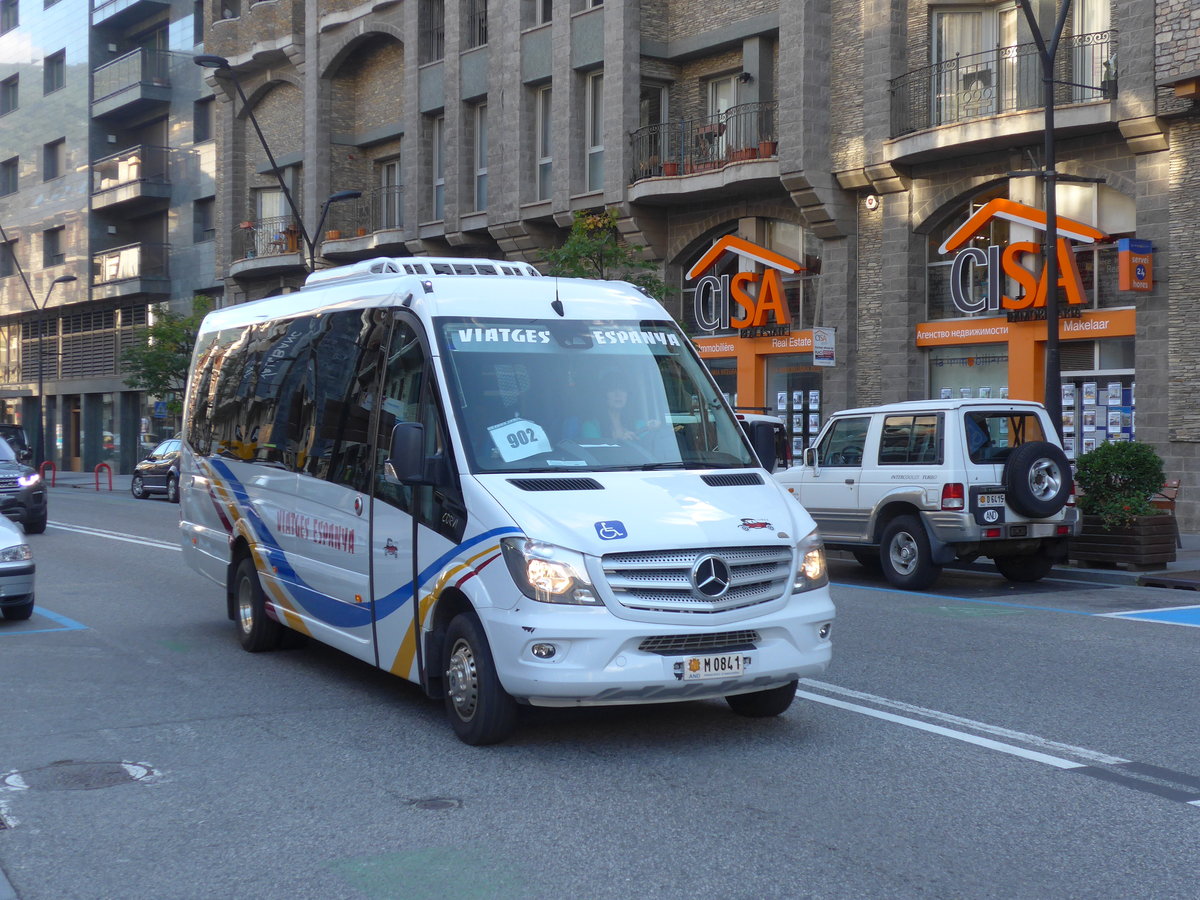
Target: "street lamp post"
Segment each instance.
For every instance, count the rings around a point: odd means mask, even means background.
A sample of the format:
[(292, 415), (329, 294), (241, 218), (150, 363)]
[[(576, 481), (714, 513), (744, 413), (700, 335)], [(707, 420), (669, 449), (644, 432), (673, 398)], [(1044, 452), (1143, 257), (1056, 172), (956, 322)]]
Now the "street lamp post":
[(54, 279), (48, 289), (39, 312), (38, 321), (38, 417), (35, 450), (35, 466), (40, 467), (45, 460), (45, 414), (46, 410), (44, 392), (44, 346), (46, 314), (46, 309), (55, 286), (76, 281), (77, 277), (73, 275), (63, 275)]
[(318, 226), (315, 234), (311, 236), (305, 227), (297, 205), (262, 131), (237, 74), (227, 58), (216, 55), (202, 54), (193, 57), (193, 62), (202, 67), (212, 69), (217, 76), (228, 77), (232, 82), (244, 109), (266, 154), (278, 183), (299, 229), (307, 251), (310, 272), (315, 270), (315, 258), (321, 230), (330, 204), (360, 197), (363, 192), (351, 190), (338, 191), (330, 196), (323, 205)]

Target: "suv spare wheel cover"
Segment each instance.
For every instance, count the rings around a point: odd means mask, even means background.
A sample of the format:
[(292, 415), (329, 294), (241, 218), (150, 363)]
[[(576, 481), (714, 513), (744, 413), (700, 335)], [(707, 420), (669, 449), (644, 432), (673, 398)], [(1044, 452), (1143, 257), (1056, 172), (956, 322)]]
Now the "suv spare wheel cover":
[(1059, 512), (1069, 499), (1073, 482), (1069, 461), (1061, 448), (1050, 442), (1036, 441), (1023, 444), (1013, 449), (1006, 462), (1004, 477), (1008, 505), (1016, 512), (1030, 518), (1046, 518)]

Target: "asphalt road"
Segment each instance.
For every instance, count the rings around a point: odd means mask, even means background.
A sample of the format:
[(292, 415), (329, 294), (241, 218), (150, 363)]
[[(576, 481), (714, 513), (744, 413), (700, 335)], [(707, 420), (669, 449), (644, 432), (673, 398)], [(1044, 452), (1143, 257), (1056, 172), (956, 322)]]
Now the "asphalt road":
[(174, 545), (178, 506), (62, 487), (52, 492), (49, 531), (32, 539), (38, 566), (38, 611), (29, 622), (0, 622), (0, 891), (23, 900), (82, 898), (694, 898), (1195, 898), (1200, 870), (1200, 745), (1195, 628), (1107, 617), (1114, 612), (1184, 605), (1193, 597), (1151, 588), (1050, 582), (1017, 588), (990, 574), (950, 574), (929, 595), (893, 592), (851, 564), (835, 564), (835, 664), (778, 720), (736, 718), (721, 702), (604, 710), (526, 711), (516, 737), (497, 748), (470, 748), (455, 740), (439, 708), (414, 688), (316, 643), (258, 656), (241, 651), (217, 590), (186, 569)]

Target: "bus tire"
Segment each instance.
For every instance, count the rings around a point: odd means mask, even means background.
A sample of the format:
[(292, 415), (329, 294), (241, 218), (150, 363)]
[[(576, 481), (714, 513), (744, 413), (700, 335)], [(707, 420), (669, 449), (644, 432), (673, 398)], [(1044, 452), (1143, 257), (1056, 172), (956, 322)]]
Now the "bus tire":
[(754, 718), (774, 717), (780, 715), (788, 709), (795, 698), (799, 680), (794, 680), (786, 684), (776, 688), (742, 694), (726, 696), (726, 702), (737, 715)]
[(450, 623), (446, 632), (444, 657), (446, 670), (444, 700), (447, 715), (456, 734), (464, 743), (476, 746), (497, 743), (507, 738), (514, 730), (516, 719), (516, 703), (499, 682), (491, 652), (481, 626), (474, 616), (464, 613), (456, 616)]
[(258, 652), (276, 649), (281, 644), (285, 631), (284, 626), (267, 615), (265, 608), (265, 599), (253, 560), (247, 556), (241, 560), (236, 570), (234, 582), (234, 607), (240, 643), (247, 652)]

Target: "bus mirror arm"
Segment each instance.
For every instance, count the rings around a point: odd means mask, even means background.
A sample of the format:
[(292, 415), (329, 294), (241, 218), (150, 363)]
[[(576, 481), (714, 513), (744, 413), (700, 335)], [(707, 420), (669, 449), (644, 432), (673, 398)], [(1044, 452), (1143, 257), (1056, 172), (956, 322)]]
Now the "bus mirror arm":
[(427, 460), (424, 454), (424, 425), (416, 422), (400, 422), (394, 426), (391, 437), (389, 457), (386, 461), (384, 473), (386, 481), (396, 484), (416, 485), (429, 483)]

